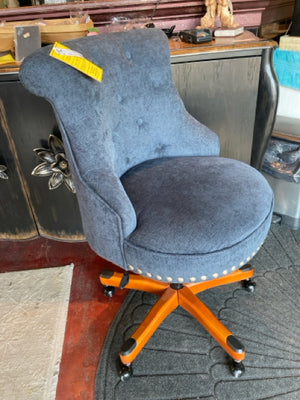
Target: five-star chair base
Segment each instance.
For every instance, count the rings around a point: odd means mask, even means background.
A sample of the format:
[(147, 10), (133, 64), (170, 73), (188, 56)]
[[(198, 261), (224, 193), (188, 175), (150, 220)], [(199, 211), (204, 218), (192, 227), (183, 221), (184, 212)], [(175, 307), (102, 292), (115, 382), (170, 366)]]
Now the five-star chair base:
[(255, 270), (248, 264), (238, 270), (228, 275), (204, 282), (180, 284), (163, 282), (126, 272), (122, 273), (104, 270), (100, 275), (100, 280), (105, 288), (105, 293), (108, 297), (113, 295), (115, 287), (139, 290), (152, 293), (160, 297), (152, 308), (144, 320), (132, 335), (123, 345), (120, 352), (120, 376), (123, 381), (127, 380), (132, 374), (132, 363), (146, 344), (155, 331), (167, 316), (180, 305), (183, 308), (195, 317), (229, 355), (232, 359), (231, 370), (232, 374), (236, 377), (240, 377), (244, 371), (244, 367), (242, 363), (245, 357), (245, 350), (243, 344), (222, 324), (202, 301), (198, 298), (197, 294), (205, 290), (215, 287), (239, 281), (243, 281), (245, 288), (252, 293), (255, 284), (251, 279)]

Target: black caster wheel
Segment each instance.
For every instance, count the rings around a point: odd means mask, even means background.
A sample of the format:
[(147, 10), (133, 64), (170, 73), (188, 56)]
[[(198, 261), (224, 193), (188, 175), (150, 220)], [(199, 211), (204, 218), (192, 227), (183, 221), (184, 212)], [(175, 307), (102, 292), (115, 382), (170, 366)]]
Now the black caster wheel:
[(242, 282), (244, 288), (250, 293), (254, 293), (256, 284), (253, 280), (249, 279), (247, 279), (243, 281), (243, 284)]
[(119, 369), (119, 375), (122, 382), (127, 382), (131, 377), (133, 373), (132, 366), (130, 365), (125, 365), (120, 362)]
[(115, 292), (115, 287), (111, 286), (105, 286), (104, 289), (104, 295), (107, 297), (112, 298), (114, 296)]
[(230, 367), (231, 374), (232, 374), (234, 378), (240, 378), (243, 374), (245, 372), (245, 368), (242, 362), (238, 362), (234, 360), (232, 360)]

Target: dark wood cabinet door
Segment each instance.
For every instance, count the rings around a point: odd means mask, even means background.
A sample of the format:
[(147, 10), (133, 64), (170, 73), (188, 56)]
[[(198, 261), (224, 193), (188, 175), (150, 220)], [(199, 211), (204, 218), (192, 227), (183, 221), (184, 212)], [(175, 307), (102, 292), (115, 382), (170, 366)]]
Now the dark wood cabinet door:
[(64, 184), (60, 185), (57, 189), (49, 190), (48, 186), (48, 182), (51, 176), (32, 176), (33, 169), (42, 162), (32, 149), (39, 148), (43, 148), (48, 149), (48, 141), (51, 133), (60, 138), (60, 133), (58, 129), (56, 120), (51, 105), (44, 100), (29, 93), (21, 84), (17, 79), (10, 79), (0, 82), (0, 98), (3, 103), (6, 112), (7, 122), (11, 139), (14, 144), (16, 156), (18, 158), (24, 183), (27, 189), (28, 197), (38, 231), (40, 235), (53, 238), (65, 240), (85, 240), (84, 236), (76, 194), (71, 193)]
[(18, 164), (14, 154), (13, 144), (10, 143), (6, 116), (4, 107), (0, 98), (0, 167), (2, 172), (0, 175), (0, 239), (26, 239), (36, 237), (38, 233), (28, 199), (20, 173)]

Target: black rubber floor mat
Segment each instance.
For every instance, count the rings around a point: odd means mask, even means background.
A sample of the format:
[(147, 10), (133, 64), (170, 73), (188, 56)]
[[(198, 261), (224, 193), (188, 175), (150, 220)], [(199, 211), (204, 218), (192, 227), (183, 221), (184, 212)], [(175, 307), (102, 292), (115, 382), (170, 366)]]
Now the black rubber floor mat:
[(168, 316), (133, 363), (133, 377), (127, 382), (121, 382), (118, 375), (117, 362), (120, 347), (141, 322), (156, 299), (155, 295), (132, 291), (127, 297), (111, 327), (105, 343), (98, 369), (96, 384), (96, 400), (248, 400), (300, 400), (300, 249), (299, 245), (300, 233), (281, 226), (273, 226), (263, 247), (252, 263), (256, 269), (255, 280), (257, 286), (253, 295), (241, 288), (240, 284), (234, 284), (212, 289), (201, 294), (201, 298), (229, 329), (242, 341), (246, 348), (245, 373), (240, 379), (233, 378), (228, 367), (228, 358), (224, 351), (194, 318), (180, 308)]

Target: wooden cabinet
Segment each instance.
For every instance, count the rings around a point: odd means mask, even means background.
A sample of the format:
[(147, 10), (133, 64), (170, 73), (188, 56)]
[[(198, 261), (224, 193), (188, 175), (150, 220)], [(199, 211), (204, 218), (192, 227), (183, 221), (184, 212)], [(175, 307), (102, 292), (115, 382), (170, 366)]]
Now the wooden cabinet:
[[(238, 159), (247, 163), (251, 163), (251, 156), (256, 107), (256, 100), (259, 78), (260, 58), (240, 58), (204, 61), (197, 61), (174, 64), (173, 69), (174, 78), (180, 94), (184, 101), (187, 109), (191, 114), (218, 134), (220, 140), (222, 156)], [(226, 77), (226, 85), (224, 85), (224, 77)]]
[(7, 121), (4, 105), (1, 98), (0, 103), (0, 165), (5, 166), (7, 179), (0, 179), (0, 237), (3, 239), (24, 239), (29, 237), (33, 237), (38, 235), (29, 200), (27, 196), (21, 171), (15, 151), (14, 143), (10, 139), (10, 134)]
[(171, 60), (174, 80), (187, 109), (194, 117), (205, 124), (217, 133), (220, 139), (222, 156), (234, 158), (248, 163), (260, 170), (267, 144), (274, 122), (278, 99), (278, 83), (273, 67), (272, 59), (275, 42), (257, 39), (250, 31), (234, 38), (217, 38), (210, 44), (199, 46), (194, 46), (174, 40), (170, 42), (171, 52)]
[[(271, 133), (277, 106), (278, 88), (272, 65), (272, 53), (275, 43), (270, 41), (259, 40), (247, 33), (235, 39), (217, 41), (202, 46), (186, 44), (175, 40), (170, 41), (172, 72), (176, 85), (188, 111), (202, 122), (219, 134), (221, 145), (221, 155), (241, 160), (259, 168), (261, 164), (268, 139)], [(19, 82), (17, 71), (10, 73), (8, 69), (0, 74), (0, 100), (6, 115), (7, 129), (1, 129), (0, 156), (0, 164), (16, 164), (15, 177), (11, 177), (11, 167), (9, 167), (9, 180), (0, 181), (0, 239), (32, 237), (36, 234), (64, 240), (80, 240), (84, 239), (76, 196), (63, 185), (53, 191), (48, 189), (48, 177), (40, 177), (32, 176), (31, 171), (41, 162), (32, 149), (39, 147), (47, 148), (49, 135), (54, 134), (60, 136), (51, 106), (45, 101), (28, 93)], [(15, 204), (13, 200), (17, 195), (18, 199)]]
[[(60, 135), (52, 108), (48, 102), (29, 93), (21, 84), (17, 74), (0, 75), (0, 100), (5, 111), (8, 130), (5, 132), (1, 131), (1, 136), (9, 135), (9, 139), (13, 144), (13, 153), (10, 158), (17, 160), (20, 168), (19, 180), (13, 178), (12, 166), (8, 171), (9, 180), (1, 182), (0, 200), (1, 204), (0, 211), (1, 222), (0, 229), (0, 238), (17, 238), (20, 230), (20, 238), (31, 237), (38, 235), (65, 240), (79, 240), (84, 238), (76, 195), (72, 193), (63, 185), (54, 190), (48, 190), (48, 176), (38, 177), (32, 175), (33, 169), (42, 162), (32, 150), (36, 148), (48, 148), (48, 139), (50, 134)], [(11, 214), (3, 213), (2, 206), (3, 202), (7, 203), (16, 196), (16, 192), (23, 192), (24, 202), (20, 198), (18, 204), (10, 203)], [(15, 233), (12, 227), (7, 232), (7, 226), (13, 226), (16, 218), (20, 219)], [(1, 153), (7, 157), (8, 152), (0, 142)], [(28, 214), (25, 218), (25, 210), (21, 211), (20, 204), (26, 203), (22, 208), (28, 208)], [(29, 218), (32, 222), (34, 229), (29, 227)], [(8, 185), (5, 191), (4, 185)], [(25, 224), (28, 226), (24, 231)], [(7, 137), (2, 140), (7, 140)]]

